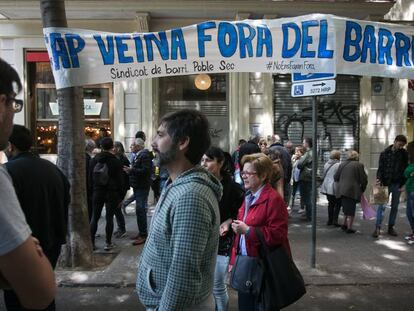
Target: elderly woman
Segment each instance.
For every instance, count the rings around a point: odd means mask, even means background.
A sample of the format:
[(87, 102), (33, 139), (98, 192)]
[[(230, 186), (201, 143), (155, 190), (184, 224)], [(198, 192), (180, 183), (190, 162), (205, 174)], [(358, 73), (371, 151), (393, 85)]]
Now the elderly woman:
[(359, 162), (359, 155), (354, 149), (347, 152), (347, 160), (340, 164), (337, 171), (334, 176), (335, 183), (337, 181), (336, 197), (341, 199), (341, 203), (343, 208), (343, 212), (345, 216), (344, 224), (341, 228), (347, 233), (354, 233), (356, 232), (352, 227), (355, 215), (356, 205), (360, 200), (361, 196), (365, 190), (367, 185), (367, 175), (365, 172), (363, 164)]
[(334, 181), (334, 176), (340, 164), (340, 160), (341, 152), (338, 150), (332, 150), (330, 154), (330, 159), (325, 163), (324, 168), (323, 182), (320, 188), (320, 192), (326, 195), (328, 202), (328, 219), (327, 226), (333, 225), (336, 227), (340, 227), (338, 220), (341, 204), (340, 198), (336, 198), (335, 192)]
[(215, 301), (217, 311), (228, 311), (229, 298), (225, 281), (226, 281), (228, 272), (228, 267), (233, 241), (233, 233), (230, 226), (232, 221), (236, 219), (238, 211), (244, 199), (244, 192), (240, 185), (233, 181), (226, 165), (226, 160), (224, 152), (219, 147), (210, 147), (203, 156), (201, 160), (201, 164), (220, 181), (223, 187), (223, 194), (219, 203), (220, 221), (218, 256), (217, 257), (214, 278), (213, 294)]
[[(290, 248), (288, 240), (288, 214), (286, 206), (282, 198), (271, 186), (270, 181), (274, 172), (272, 162), (265, 154), (259, 153), (244, 156), (241, 163), (243, 168), (241, 175), (243, 179), (245, 187), (248, 191), (243, 204), (239, 210), (237, 220), (233, 222), (232, 227), (233, 231), (237, 234), (234, 242), (232, 254), (231, 264), (234, 264), (236, 255), (243, 256), (258, 257), (260, 245), (260, 241), (254, 229), (260, 229), (269, 249), (281, 244), (290, 254)], [(259, 310), (259, 306), (256, 295), (243, 293), (238, 291), (238, 300), (239, 310), (244, 311), (254, 311)]]

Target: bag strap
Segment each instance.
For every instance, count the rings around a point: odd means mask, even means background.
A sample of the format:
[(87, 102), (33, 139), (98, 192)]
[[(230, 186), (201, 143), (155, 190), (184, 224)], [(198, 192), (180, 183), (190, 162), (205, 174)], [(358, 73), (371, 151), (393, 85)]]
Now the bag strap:
[(336, 164), (338, 162), (334, 162), (336, 163), (331, 164), (325, 172), (322, 178), (322, 180), (324, 180), (327, 174), (332, 167), (332, 166)]
[(261, 246), (262, 249), (264, 254), (265, 255), (269, 254), (270, 251), (269, 250), (268, 246), (267, 246), (262, 232), (260, 228), (256, 227), (254, 228), (255, 232), (259, 239)]

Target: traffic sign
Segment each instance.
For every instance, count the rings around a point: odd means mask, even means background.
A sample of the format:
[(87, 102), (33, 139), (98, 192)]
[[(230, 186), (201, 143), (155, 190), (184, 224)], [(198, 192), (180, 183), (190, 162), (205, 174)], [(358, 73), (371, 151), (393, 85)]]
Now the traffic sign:
[(296, 83), (292, 84), (291, 93), (291, 97), (295, 97), (316, 96), (334, 94), (336, 90), (336, 81), (333, 79), (329, 80), (325, 80), (309, 82)]
[(299, 82), (307, 82), (321, 80), (332, 79), (336, 78), (336, 73), (306, 73), (308, 74), (300, 73), (292, 73), (291, 78), (292, 83)]

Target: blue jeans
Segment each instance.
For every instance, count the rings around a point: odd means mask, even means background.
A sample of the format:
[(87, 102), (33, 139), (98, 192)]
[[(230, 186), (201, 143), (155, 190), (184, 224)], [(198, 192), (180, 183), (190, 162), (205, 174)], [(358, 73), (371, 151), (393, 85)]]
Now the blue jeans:
[(227, 290), (227, 287), (225, 283), (228, 273), (228, 267), (230, 256), (217, 255), (214, 277), (213, 296), (214, 296), (216, 308), (214, 309), (217, 311), (228, 311), (229, 298)]
[[(400, 196), (401, 192), (399, 191), (400, 187), (401, 186), (397, 183), (393, 183), (388, 186), (388, 192), (392, 195), (391, 204), (391, 209), (389, 217), (389, 221), (388, 225), (389, 227), (393, 227), (395, 225), (396, 219), (398, 212), (398, 207), (400, 199)], [(381, 226), (383, 218), (383, 215), (386, 207), (386, 203), (382, 205), (378, 205), (376, 220), (376, 226), (379, 227)]]
[(135, 199), (136, 203), (136, 212), (137, 224), (140, 236), (145, 237), (148, 235), (147, 228), (147, 202), (149, 193), (149, 189), (133, 189)]
[(406, 214), (412, 231), (414, 234), (414, 192), (408, 192), (407, 195), (407, 203)]

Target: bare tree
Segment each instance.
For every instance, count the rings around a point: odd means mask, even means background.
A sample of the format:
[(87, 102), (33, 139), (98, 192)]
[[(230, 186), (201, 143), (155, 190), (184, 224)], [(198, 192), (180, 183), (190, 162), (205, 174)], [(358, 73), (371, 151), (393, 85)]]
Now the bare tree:
[[(83, 88), (79, 87), (72, 87), (58, 90), (57, 95), (59, 108), (58, 135), (58, 165), (68, 178), (71, 185), (71, 202), (69, 208), (68, 241), (66, 248), (64, 261), (67, 266), (76, 267), (82, 267), (86, 268), (92, 266), (92, 249), (86, 203), (85, 153), (84, 152), (84, 119)], [(64, 0), (40, 0), (43, 28), (50, 27), (67, 27), (67, 23)]]

